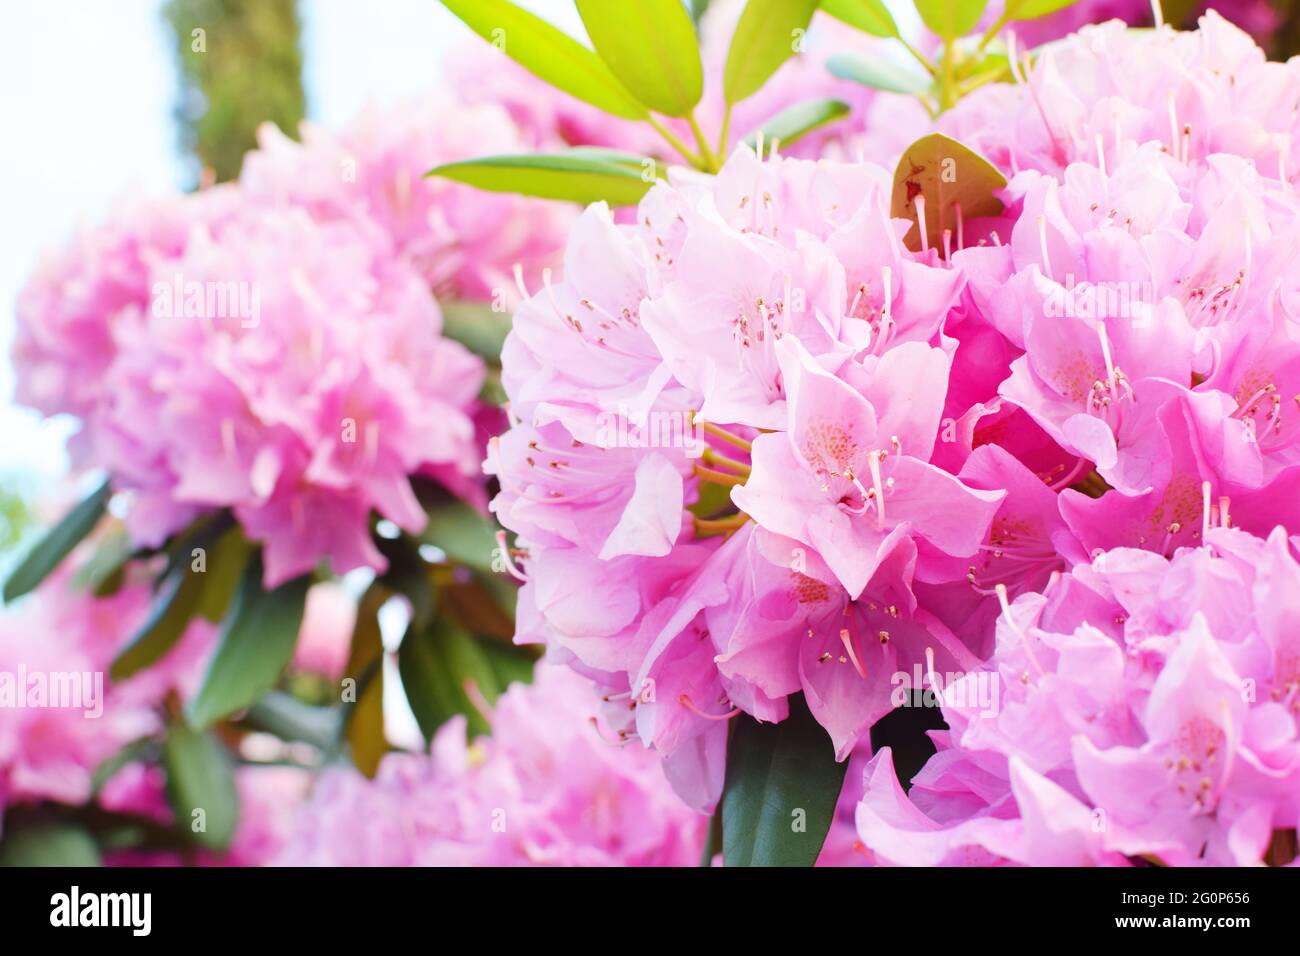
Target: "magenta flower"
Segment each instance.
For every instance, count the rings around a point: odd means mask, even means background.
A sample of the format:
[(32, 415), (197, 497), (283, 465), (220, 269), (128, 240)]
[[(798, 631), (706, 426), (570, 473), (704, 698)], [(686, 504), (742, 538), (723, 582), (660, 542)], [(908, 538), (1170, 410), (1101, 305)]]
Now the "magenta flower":
[(108, 678), (109, 665), (128, 637), (145, 621), (152, 595), (146, 582), (129, 583), (112, 597), (97, 600), (77, 590), (67, 574), (58, 574), (0, 621), (0, 815), (8, 805), (45, 801), (82, 805), (90, 796), (92, 776), (99, 765), (135, 739), (158, 732), (162, 726), (162, 701), (169, 692), (191, 693), (196, 687), (215, 633), (211, 625), (198, 620), (158, 665), (120, 683)]
[(669, 789), (657, 760), (636, 743), (611, 744), (609, 727), (597, 716), (601, 704), (592, 684), (561, 669), (541, 665), (533, 685), (515, 685), (504, 694), (490, 714), (491, 736), (466, 743), (464, 719), (453, 719), (438, 732), (430, 755), (396, 754), (386, 757), (374, 782), (352, 771), (327, 771), (299, 817), (294, 834), (276, 863), (291, 865), (481, 865), (686, 866), (699, 864), (708, 819), (686, 808)]
[(561, 204), (483, 191), (424, 174), (439, 164), (485, 155), (516, 153), (544, 145), (518, 126), (500, 105), (472, 104), (439, 92), (384, 110), (371, 107), (338, 134), (305, 124), (300, 145), (270, 125), (260, 131), (260, 149), (247, 154), (239, 186), (252, 201), (284, 203), (305, 208), (319, 221), (354, 220), (382, 233), (401, 257), (411, 262), (439, 298), (510, 302), (515, 291), (514, 266), (518, 263), (531, 278), (553, 262), (573, 213)]
[(711, 805), (721, 788), (727, 719), (742, 710), (761, 720), (784, 720), (787, 695), (802, 691), (843, 757), (890, 707), (890, 674), (939, 653), (945, 663), (975, 660), (938, 617), (916, 608), (915, 580), (964, 580), (1004, 496), (1002, 488), (975, 489), (932, 462), (938, 443), (961, 440), (945, 423), (954, 345), (939, 332), (946, 314), (961, 302), (962, 274), (943, 265), (934, 250), (913, 254), (900, 242), (907, 225), (889, 218), (887, 176), (873, 166), (760, 158), (741, 148), (715, 180), (683, 173), (649, 191), (632, 223), (617, 226), (599, 205), (583, 214), (567, 251), (565, 281), (550, 281), (519, 310), (502, 358), (515, 425), (490, 448), (487, 468), (502, 484), (493, 508), (526, 554), (518, 640), (544, 642), (552, 656), (597, 679), (610, 698), (628, 702), (616, 732), (654, 745), (678, 791), (697, 808)]
[(1281, 528), (1264, 541), (1233, 529), (1213, 529), (1202, 547), (1179, 549), (1171, 559), (1125, 548), (1106, 552), (1049, 585), (1044, 594), (1019, 598), (998, 623), (998, 646), (986, 669), (961, 676), (943, 689), (944, 716), (953, 730), (904, 798), (885, 752), (874, 758), (858, 813), (859, 835), (877, 860), (896, 863), (1126, 864), (1144, 857), (1172, 865), (1248, 865), (1263, 862), (1277, 833), (1295, 825), (1300, 764), (1292, 610), (1300, 563)]

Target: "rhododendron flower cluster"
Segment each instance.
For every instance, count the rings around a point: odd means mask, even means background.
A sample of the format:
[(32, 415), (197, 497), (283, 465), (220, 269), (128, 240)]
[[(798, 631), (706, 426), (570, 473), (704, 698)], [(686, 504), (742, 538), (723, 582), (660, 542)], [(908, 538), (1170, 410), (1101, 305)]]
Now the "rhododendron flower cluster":
[[(1153, 7), (1151, 0), (1078, 0), (1048, 15), (1027, 21), (1018, 21), (1011, 24), (1018, 38), (1030, 46), (1037, 46), (1068, 35), (1087, 25), (1118, 19), (1133, 26), (1148, 27), (1152, 25)], [(1160, 4), (1169, 7), (1168, 14), (1181, 13), (1186, 21), (1175, 26), (1191, 25), (1196, 16), (1212, 8), (1263, 42), (1278, 25), (1281, 19), (1276, 5), (1268, 0), (1217, 0), (1186, 5)], [(992, 0), (980, 25), (986, 27), (995, 23), (1007, 7), (1006, 3)]]
[[(887, 173), (870, 165), (766, 159), (742, 149), (714, 181), (685, 177), (650, 191), (633, 225), (615, 226), (604, 207), (591, 207), (573, 230), (562, 284), (551, 282), (520, 309), (502, 359), (517, 426), (493, 445), (488, 462), (503, 488), (493, 507), (504, 525), (520, 534), (529, 558), (520, 636), (541, 638), (624, 699), (625, 734), (637, 733), (667, 755), (677, 784), (700, 806), (717, 797), (728, 713), (736, 705), (767, 721), (783, 718), (786, 695), (801, 689), (843, 756), (889, 707), (888, 673), (919, 659), (932, 643), (961, 661), (971, 652), (932, 615), (918, 609), (910, 585), (916, 575), (977, 554), (1005, 492), (975, 488), (933, 463), (953, 357), (938, 328), (960, 295), (961, 275), (942, 266), (934, 249), (915, 255), (901, 243), (906, 224), (889, 217)], [(685, 422), (691, 441), (648, 426)]]
[[(1293, 546), (1280, 528), (1265, 541), (1232, 528), (1212, 528), (1200, 546), (1179, 549), (1171, 558), (1131, 547), (1105, 551), (1052, 582), (1043, 593), (1024, 595), (997, 624), (997, 647), (988, 665), (944, 689), (941, 696), (948, 731), (935, 735), (939, 750), (903, 795), (886, 748), (865, 768), (865, 793), (856, 813), (860, 837), (875, 860), (895, 864), (1125, 865), (1146, 860), (1169, 865), (1248, 865), (1290, 861), (1285, 834), (1294, 832), (1300, 812), (1300, 740), (1295, 719), (1300, 703), (1296, 611), (1300, 569)], [(1000, 687), (1000, 707), (980, 710), (973, 687), (984, 681)]]
[(424, 174), (435, 165), (479, 155), (550, 148), (562, 144), (557, 131), (538, 118), (523, 116), (522, 124), (498, 102), (468, 102), (464, 97), (440, 90), (385, 108), (370, 106), (339, 133), (304, 122), (299, 144), (270, 124), (261, 128), (259, 149), (246, 156), (239, 183), (249, 202), (260, 204), (286, 203), (305, 208), (319, 221), (350, 220), (385, 236), (399, 255), (413, 265), (440, 300), (490, 300), (514, 294), (516, 264), (530, 277), (553, 262), (573, 213), (559, 204), (507, 194), (485, 192)]
[(700, 862), (708, 819), (683, 806), (667, 785), (657, 759), (639, 745), (612, 746), (610, 728), (596, 715), (600, 704), (590, 683), (566, 670), (542, 665), (532, 685), (513, 685), (489, 712), (490, 736), (467, 742), (464, 718), (455, 718), (440, 728), (429, 755), (393, 754), (386, 756), (373, 782), (351, 769), (326, 770), (298, 819), (296, 830), (275, 862), (282, 865), (453, 866), (483, 865), (692, 866)]
[[(424, 469), (462, 476), (470, 472), (477, 455), (472, 411), (484, 374), (482, 362), (459, 345), (439, 337), (440, 310), (419, 277), (404, 260), (392, 258), (386, 242), (344, 222), (316, 222), (300, 207), (268, 208), (245, 205), (217, 230), (196, 229), (181, 255), (154, 265), (155, 294), (176, 308), (133, 309), (117, 316), (114, 332), (123, 349), (104, 377), (110, 395), (96, 418), (94, 458), (107, 466), (117, 489), (134, 493), (127, 523), (138, 540), (156, 545), (208, 508), (231, 507), (248, 536), (265, 543), (266, 579), (270, 586), (305, 572), (327, 557), (338, 571), (385, 565), (371, 542), (367, 518), (372, 508), (408, 531), (421, 531), (425, 520), (407, 477)], [(190, 295), (231, 286), (249, 290), (249, 308), (212, 314)]]
[[(742, 711), (763, 722), (784, 720), (788, 696), (800, 691), (843, 760), (921, 674), (975, 672), (994, 649), (995, 621), (1018, 596), (1038, 592), (1097, 552), (1127, 546), (1167, 558), (1223, 526), (1267, 536), (1278, 523), (1295, 528), (1297, 358), (1291, 273), (1298, 211), (1290, 152), (1300, 72), (1265, 60), (1248, 36), (1211, 13), (1196, 33), (1128, 33), (1120, 23), (1088, 28), (1045, 53), (1011, 85), (982, 88), (941, 121), (941, 129), (978, 147), (1009, 175), (1000, 216), (957, 219), (940, 247), (910, 247), (884, 171), (865, 165), (735, 154), (715, 180), (678, 174), (646, 195), (633, 224), (615, 225), (602, 207), (590, 208), (571, 234), (563, 282), (549, 279), (519, 310), (503, 357), (514, 427), (490, 448), (488, 468), (502, 483), (493, 510), (518, 537), (524, 586), (519, 633), (603, 684), (623, 737), (639, 737), (660, 751), (676, 787), (694, 806), (709, 807), (721, 790), (728, 720)], [(905, 214), (925, 223), (927, 195), (918, 185)]]
[[(368, 113), (338, 136), (308, 126), (301, 146), (268, 127), (239, 184), (218, 186), (190, 197), (133, 203), (45, 263), (19, 297), (18, 397), (48, 414), (72, 413), (85, 424), (75, 441), (78, 461), (108, 468), (114, 489), (132, 493), (128, 524), (137, 541), (153, 547), (207, 509), (231, 508), (249, 536), (266, 544), (266, 581), (272, 586), (329, 559), (337, 571), (386, 565), (370, 541), (369, 516), (372, 509), (410, 532), (425, 523), (408, 478), (425, 473), (472, 501), (481, 501), (481, 433), (495, 419), (477, 400), (486, 373), (481, 359), (440, 336), (440, 312), (433, 295), (500, 301), (514, 288), (513, 269), (532, 277), (553, 255), (570, 214), (554, 204), (483, 192), (422, 175), (430, 166), (489, 146), (504, 150), (536, 147), (542, 134), (521, 132), (501, 107), (467, 106), (437, 95), (417, 107)], [(454, 112), (455, 125), (438, 121)]]
[(131, 583), (109, 598), (95, 599), (83, 593), (66, 574), (53, 578), (19, 609), (0, 616), (0, 797), (0, 818), (15, 805), (49, 801), (77, 806), (91, 797), (93, 775), (100, 765), (134, 740), (160, 731), (164, 717), (162, 702), (170, 692), (186, 695), (195, 689), (212, 642), (213, 626), (201, 621), (191, 624), (177, 646), (156, 666), (119, 683), (108, 676), (109, 664), (122, 647), (123, 641), (145, 618), (152, 595), (147, 584)]

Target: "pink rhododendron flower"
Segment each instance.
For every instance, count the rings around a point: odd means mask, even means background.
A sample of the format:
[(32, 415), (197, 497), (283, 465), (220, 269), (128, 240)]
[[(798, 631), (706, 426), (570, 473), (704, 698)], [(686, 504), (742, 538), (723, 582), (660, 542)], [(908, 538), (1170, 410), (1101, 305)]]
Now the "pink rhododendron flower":
[(133, 740), (160, 731), (163, 718), (162, 701), (169, 692), (188, 693), (196, 688), (215, 630), (203, 620), (192, 623), (180, 641), (157, 665), (124, 681), (112, 681), (108, 675), (109, 666), (126, 641), (146, 619), (152, 595), (147, 583), (128, 583), (113, 596), (98, 600), (80, 591), (67, 573), (54, 576), (19, 606), (0, 615), (0, 812), (14, 804), (47, 801), (80, 805), (90, 797), (92, 776), (99, 765)]
[(238, 194), (232, 187), (220, 186), (192, 197), (134, 198), (121, 200), (105, 223), (84, 228), (64, 247), (47, 253), (19, 293), (15, 307), (16, 333), (12, 355), (17, 374), (16, 399), (48, 415), (69, 414), (85, 419), (93, 418), (106, 394), (104, 377), (120, 349), (115, 333), (118, 316), (133, 309), (147, 310), (152, 294), (152, 270), (157, 262), (176, 256), (185, 248), (194, 227), (222, 222), (239, 208)]
[(990, 84), (975, 91), (939, 120), (940, 129), (972, 147), (1011, 174), (1028, 168), (1059, 175), (1070, 162), (1096, 159), (1099, 140), (1112, 169), (1126, 152), (1154, 141), (1179, 166), (1198, 166), (1215, 153), (1230, 153), (1255, 160), (1260, 175), (1292, 182), (1300, 173), (1300, 166), (1292, 161), (1300, 124), (1290, 106), (1300, 85), (1300, 66), (1267, 61), (1250, 36), (1212, 11), (1201, 18), (1198, 31), (1135, 31), (1116, 21), (1086, 28), (1045, 50), (1033, 66), (1020, 69), (1017, 84)]
[(467, 743), (463, 718), (453, 719), (439, 730), (429, 755), (393, 754), (385, 758), (373, 782), (350, 770), (327, 770), (298, 820), (295, 833), (276, 863), (288, 865), (475, 865), (698, 866), (708, 819), (684, 806), (667, 786), (657, 759), (634, 742), (620, 747), (608, 741), (609, 729), (597, 716), (601, 703), (591, 683), (562, 669), (541, 665), (533, 685), (514, 684), (490, 711), (491, 736)]
[[(1087, 25), (1117, 19), (1138, 27), (1152, 26), (1153, 9), (1151, 0), (1078, 0), (1049, 15), (1029, 20), (1012, 22), (1009, 26), (1026, 45), (1034, 47), (1071, 34)], [(1168, 5), (1171, 12), (1177, 9), (1189, 23), (1193, 15), (1203, 13), (1212, 8), (1263, 43), (1280, 22), (1279, 13), (1275, 5), (1267, 0), (1214, 0), (1190, 5)], [(997, 0), (992, 1), (981, 21), (980, 28), (989, 28), (1002, 14), (1007, 4)]]
[(84, 417), (83, 445), (89, 458), (107, 468), (115, 489), (132, 495), (127, 522), (136, 541), (156, 545), (205, 509), (232, 508), (248, 536), (265, 543), (267, 584), (274, 585), (330, 559), (337, 570), (385, 565), (371, 543), (368, 524), (372, 508), (409, 530), (419, 530), (425, 519), (410, 487), (409, 476), (425, 471), (452, 486), (471, 487), (478, 462), (477, 397), (485, 373), (482, 361), (440, 335), (440, 312), (423, 281), (374, 226), (353, 220), (314, 221), (302, 207), (263, 207), (245, 200), (213, 221), (205, 213), (215, 201), (204, 194), (185, 200), (196, 208), (185, 242), (170, 249), (156, 248), (132, 261), (134, 298), (100, 314), (116, 346), (99, 375), (102, 384), (89, 409), (66, 405)]
[(1170, 558), (1126, 548), (1107, 551), (1050, 584), (1043, 594), (1025, 594), (998, 621), (996, 651), (986, 667), (951, 682), (942, 692), (943, 710), (951, 730), (939, 736), (940, 750), (904, 794), (894, 777), (888, 751), (876, 755), (866, 773), (866, 791), (857, 816), (860, 838), (877, 861), (899, 864), (978, 864), (1002, 861), (1038, 865), (1124, 865), (1143, 857), (1171, 865), (1253, 865), (1264, 860), (1275, 832), (1294, 828), (1300, 808), (1300, 738), (1296, 733), (1297, 687), (1294, 610), (1300, 564), (1282, 528), (1263, 540), (1234, 529), (1216, 528), (1199, 547), (1178, 549)]
[(304, 123), (301, 144), (268, 125), (259, 132), (260, 147), (246, 156), (239, 184), (251, 202), (302, 205), (318, 220), (351, 219), (376, 229), (390, 240), (396, 253), (411, 263), (441, 300), (467, 299), (508, 303), (515, 294), (514, 267), (517, 263), (534, 279), (542, 267), (552, 264), (574, 213), (564, 204), (477, 189), (425, 174), (436, 165), (487, 155), (526, 152), (549, 144), (519, 126), (501, 106), (486, 102), (472, 104), (441, 91), (385, 109), (370, 107), (339, 133)]
[(727, 718), (742, 709), (761, 720), (784, 719), (788, 694), (802, 691), (843, 758), (889, 708), (889, 675), (937, 653), (954, 667), (971, 653), (941, 620), (916, 606), (914, 581), (965, 579), (1005, 495), (1001, 488), (974, 488), (932, 461), (944, 424), (954, 343), (939, 332), (946, 314), (961, 301), (962, 275), (940, 262), (934, 249), (912, 254), (900, 242), (907, 224), (889, 218), (889, 174), (871, 165), (760, 158), (741, 148), (715, 180), (684, 173), (650, 191), (632, 223), (616, 226), (603, 206), (590, 207), (574, 229), (564, 282), (551, 281), (519, 310), (502, 358), (515, 426), (490, 447), (488, 467), (503, 488), (492, 508), (528, 554), (518, 640), (546, 642), (551, 653), (598, 680), (616, 701), (620, 736), (638, 736), (665, 755), (673, 783), (694, 806), (707, 807), (719, 793)]

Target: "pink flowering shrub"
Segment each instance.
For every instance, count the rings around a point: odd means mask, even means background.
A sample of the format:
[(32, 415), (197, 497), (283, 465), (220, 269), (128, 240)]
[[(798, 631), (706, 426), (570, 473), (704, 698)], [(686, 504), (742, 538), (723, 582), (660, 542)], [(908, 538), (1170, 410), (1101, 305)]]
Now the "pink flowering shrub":
[(743, 712), (763, 722), (785, 719), (788, 695), (801, 692), (842, 761), (927, 673), (974, 673), (996, 648), (995, 623), (1016, 596), (1039, 593), (1102, 550), (1137, 547), (1168, 559), (1222, 525), (1267, 536), (1277, 523), (1295, 527), (1295, 416), (1289, 263), (1297, 220), (1289, 152), (1296, 114), (1268, 105), (1295, 100), (1293, 67), (1268, 63), (1246, 35), (1211, 13), (1198, 33), (1127, 33), (1120, 24), (1089, 28), (1040, 57), (1027, 80), (979, 90), (939, 122), (942, 129), (978, 147), (1010, 175), (999, 217), (970, 220), (938, 248), (904, 246), (908, 223), (892, 217), (888, 177), (868, 165), (759, 158), (741, 149), (712, 181), (682, 173), (647, 194), (632, 225), (615, 225), (601, 207), (590, 208), (571, 234), (563, 282), (549, 282), (519, 309), (503, 358), (514, 427), (490, 448), (488, 468), (502, 483), (493, 510), (518, 537), (524, 575), (518, 641), (546, 643), (549, 655), (595, 678), (617, 702), (621, 733), (657, 748), (677, 789), (693, 806), (710, 807), (721, 790), (728, 720)]
[(1125, 865), (1140, 859), (1171, 865), (1256, 865), (1266, 861), (1275, 833), (1295, 829), (1300, 808), (1300, 743), (1295, 720), (1300, 701), (1295, 605), (1300, 586), (1300, 563), (1281, 528), (1264, 541), (1232, 528), (1213, 528), (1199, 547), (1180, 548), (1170, 559), (1143, 549), (1119, 548), (1103, 552), (1038, 593), (1020, 597), (997, 625), (997, 648), (987, 665), (942, 688), (943, 713), (951, 730), (935, 735), (939, 750), (903, 795), (886, 748), (865, 768), (865, 793), (856, 813), (860, 838), (876, 861), (895, 864)]
[[(1148, 27), (1152, 25), (1152, 0), (1077, 0), (1062, 9), (1046, 16), (1012, 24), (1017, 36), (1030, 46), (1037, 46), (1066, 36), (1087, 25), (1118, 19), (1133, 26)], [(1219, 0), (1186, 5), (1162, 4), (1172, 11), (1184, 11), (1185, 23), (1174, 24), (1181, 27), (1192, 25), (1197, 17), (1212, 8), (1251, 34), (1263, 44), (1280, 22), (1277, 6), (1269, 0)], [(983, 19), (983, 26), (991, 25), (1002, 13), (1006, 5), (998, 0), (992, 0)]]
[(130, 742), (160, 732), (164, 721), (163, 701), (170, 692), (186, 694), (195, 688), (212, 643), (213, 628), (203, 621), (191, 624), (178, 644), (157, 666), (119, 683), (108, 675), (109, 665), (132, 630), (144, 622), (151, 594), (147, 584), (129, 584), (111, 597), (96, 599), (79, 591), (66, 574), (52, 579), (20, 608), (0, 616), (0, 820), (9, 806), (47, 801), (78, 806), (90, 798), (95, 770)]
[(299, 144), (269, 124), (260, 131), (260, 148), (246, 156), (239, 186), (249, 201), (259, 204), (285, 203), (307, 209), (315, 221), (353, 220), (379, 232), (391, 242), (396, 253), (413, 266), (440, 300), (501, 300), (514, 294), (516, 264), (531, 278), (553, 263), (573, 214), (568, 207), (535, 199), (483, 191), (424, 174), (433, 166), (484, 154), (520, 152), (559, 144), (554, 132), (542, 126), (521, 125), (497, 102), (471, 102), (443, 90), (384, 109), (369, 107), (339, 133), (304, 123)]
[[(206, 509), (231, 508), (248, 536), (264, 543), (268, 586), (311, 570), (324, 557), (339, 571), (385, 565), (372, 543), (367, 519), (372, 508), (409, 531), (421, 531), (425, 518), (410, 487), (409, 476), (429, 467), (470, 475), (477, 456), (472, 414), (484, 373), (482, 362), (461, 346), (439, 337), (439, 308), (412, 267), (391, 255), (386, 239), (348, 222), (314, 222), (300, 207), (262, 208), (248, 203), (219, 230), (196, 229), (183, 253), (153, 267), (155, 305), (116, 315), (115, 334), (123, 349), (105, 376), (109, 394), (95, 424), (94, 458), (108, 467), (116, 489), (133, 493), (127, 524), (138, 541), (155, 546)], [(213, 289), (237, 290), (241, 307), (214, 315), (190, 296)]]
[(70, 413), (84, 424), (74, 446), (78, 463), (107, 468), (114, 490), (130, 493), (128, 525), (137, 543), (154, 548), (210, 509), (233, 509), (246, 534), (265, 545), (266, 584), (273, 586), (329, 560), (336, 571), (387, 566), (370, 539), (371, 511), (416, 534), (426, 521), (408, 479), (425, 475), (480, 507), (485, 499), (478, 462), (497, 415), (477, 399), (486, 376), (483, 360), (442, 336), (438, 298), (489, 301), (502, 308), (514, 293), (514, 269), (531, 278), (552, 262), (572, 213), (558, 204), (491, 193), (423, 175), (432, 166), (489, 148), (504, 152), (538, 147), (542, 133), (520, 129), (499, 105), (468, 105), (442, 92), (389, 111), (371, 110), (339, 134), (306, 126), (301, 146), (268, 126), (240, 181), (188, 197), (132, 203), (43, 263), (20, 295), (15, 353), (19, 399), (49, 414)]
[(489, 715), (491, 736), (467, 743), (464, 719), (456, 718), (441, 727), (429, 755), (393, 754), (385, 758), (373, 782), (350, 769), (327, 770), (297, 821), (294, 833), (276, 863), (281, 865), (456, 866), (578, 865), (583, 866), (694, 866), (700, 861), (708, 819), (683, 806), (666, 784), (658, 760), (636, 743), (618, 746), (609, 741), (610, 728), (597, 717), (599, 702), (592, 684), (562, 669), (541, 666), (532, 685), (515, 685), (501, 697)]
[(589, 208), (571, 235), (564, 282), (550, 284), (520, 309), (502, 359), (517, 425), (491, 447), (488, 467), (502, 482), (495, 513), (525, 541), (530, 579), (522, 594), (521, 639), (539, 639), (631, 701), (622, 734), (637, 734), (663, 752), (682, 791), (701, 807), (717, 797), (728, 713), (737, 706), (766, 721), (783, 719), (786, 695), (802, 689), (843, 757), (889, 708), (888, 674), (921, 658), (928, 644), (959, 661), (976, 659), (958, 637), (914, 601), (912, 579), (975, 557), (1006, 492), (972, 487), (933, 462), (954, 351), (940, 339), (939, 325), (960, 294), (960, 274), (941, 265), (934, 250), (911, 254), (900, 241), (905, 225), (890, 219), (885, 171), (870, 166), (760, 159), (742, 149), (714, 181), (684, 177), (651, 190), (630, 226), (616, 226), (602, 207)]

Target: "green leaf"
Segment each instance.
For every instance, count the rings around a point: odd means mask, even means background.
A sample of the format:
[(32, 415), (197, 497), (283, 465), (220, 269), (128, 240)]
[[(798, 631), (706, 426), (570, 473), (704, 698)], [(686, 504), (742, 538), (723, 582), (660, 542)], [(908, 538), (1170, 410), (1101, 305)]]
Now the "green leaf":
[(91, 778), (91, 797), (98, 795), (106, 783), (114, 777), (118, 772), (131, 763), (157, 761), (157, 741), (152, 737), (141, 737), (132, 741), (98, 764)]
[(36, 588), (79, 543), (95, 528), (103, 514), (111, 494), (109, 485), (106, 481), (73, 508), (34, 545), (10, 576), (4, 585), (3, 596), (6, 602), (12, 601)]
[(594, 159), (626, 168), (638, 173), (653, 174), (656, 179), (666, 178), (668, 168), (654, 157), (612, 148), (583, 145), (571, 147), (564, 155)]
[(429, 510), (427, 526), (420, 536), (420, 542), (433, 545), (443, 551), (449, 559), (487, 574), (494, 574), (493, 563), (497, 547), (496, 528), (491, 520), (466, 503), (456, 500)]
[(682, 0), (638, 0), (632, 4), (624, 0), (575, 0), (577, 8), (597, 53), (615, 76), (641, 103), (666, 116), (685, 117), (700, 100), (703, 90), (703, 70), (694, 26)]
[(407, 699), (426, 740), (430, 740), (445, 721), (458, 714), (466, 715), (470, 733), (476, 735), (488, 732), (486, 720), (475, 706), (466, 688), (466, 680), (472, 681), (482, 695), (490, 701), (497, 696), (500, 689), (492, 664), (477, 641), (465, 630), (445, 615), (441, 615), (425, 628), (410, 627), (404, 636), (398, 652), (399, 672)]
[(427, 175), (439, 176), (489, 191), (515, 193), (542, 198), (573, 201), (582, 205), (604, 200), (611, 205), (636, 205), (655, 182), (654, 168), (648, 165), (643, 171), (579, 152), (573, 153), (499, 155), (435, 166)]
[(975, 28), (987, 5), (987, 0), (915, 0), (915, 6), (924, 24), (933, 32), (945, 39), (955, 39), (965, 35)]
[(50, 823), (11, 829), (0, 843), (0, 867), (96, 867), (102, 864), (95, 841), (89, 831), (74, 823)]
[(1070, 6), (1078, 0), (1008, 0), (1004, 12), (1004, 19), (1012, 21), (1020, 21), (1033, 19), (1051, 14)]
[(282, 740), (306, 742), (324, 751), (328, 750), (338, 738), (342, 713), (339, 708), (311, 705), (284, 691), (270, 690), (250, 707), (246, 719), (249, 725), (273, 734)]
[(726, 103), (730, 105), (743, 100), (757, 92), (785, 61), (793, 55), (818, 5), (818, 0), (748, 0), (733, 33), (724, 70), (723, 83)]
[(645, 119), (648, 112), (618, 80), (601, 58), (569, 36), (540, 18), (505, 0), (440, 0), (449, 10), (483, 38), (538, 77), (560, 90), (614, 115), (629, 119)]
[(110, 676), (115, 680), (124, 680), (160, 660), (176, 643), (185, 631), (195, 612), (204, 584), (204, 574), (181, 568), (166, 579), (144, 623), (123, 649), (117, 654), (110, 668)]
[(262, 562), (259, 555), (249, 562), (240, 583), (234, 606), (222, 629), (217, 649), (198, 693), (188, 706), (187, 713), (192, 724), (200, 728), (249, 706), (274, 685), (292, 655), (301, 624), (310, 577), (306, 574), (267, 593), (262, 587)]
[(497, 312), (491, 304), (476, 302), (450, 302), (441, 305), (444, 336), (458, 342), (476, 354), (494, 361), (499, 361), (501, 350), (511, 327), (511, 314), (505, 311)]
[(958, 206), (964, 220), (999, 215), (1004, 206), (994, 193), (1007, 185), (1005, 177), (988, 161), (959, 142), (936, 132), (917, 140), (905, 150), (895, 171), (891, 209), (893, 217), (913, 220), (913, 225), (905, 237), (905, 244), (914, 251), (921, 248), (915, 201), (917, 196), (923, 196), (927, 236), (929, 247), (941, 248), (944, 229), (956, 230)]
[(91, 556), (75, 572), (72, 579), (73, 586), (90, 592), (98, 597), (110, 596), (118, 591), (124, 581), (124, 568), (137, 553), (125, 526), (117, 525), (111, 527), (94, 545)]
[(190, 833), (199, 845), (212, 849), (225, 849), (235, 833), (238, 814), (238, 800), (231, 762), (227, 753), (213, 733), (195, 730), (182, 719), (171, 722), (164, 748), (163, 761), (167, 779), (167, 793), (179, 827)]
[(728, 748), (725, 784), (721, 802), (723, 826), (723, 853), (725, 866), (813, 866), (830, 827), (847, 763), (836, 763), (830, 738), (809, 711), (801, 693), (789, 698), (789, 717), (778, 724), (762, 724), (745, 715), (738, 717)]
[[(833, 99), (816, 99), (794, 104), (784, 109), (764, 123), (761, 129), (766, 144), (776, 140), (783, 146), (788, 146), (810, 133), (848, 115), (850, 109), (847, 103)], [(744, 141), (752, 147), (757, 147), (757, 133), (751, 133)]]
[(367, 590), (359, 603), (352, 638), (350, 656), (344, 676), (355, 681), (356, 700), (348, 707), (346, 734), (353, 762), (364, 775), (373, 778), (384, 755), (389, 749), (384, 730), (383, 707), (383, 648), (378, 615), (380, 609), (390, 596), (386, 588), (375, 582)]
[(244, 570), (254, 549), (239, 527), (235, 526), (227, 530), (209, 549), (205, 560), (204, 583), (196, 608), (196, 614), (213, 623), (218, 623), (223, 619), (238, 588)]
[(931, 81), (928, 77), (900, 65), (885, 57), (879, 56), (872, 58), (851, 54), (841, 54), (831, 57), (827, 62), (827, 69), (834, 77), (855, 82), (873, 88), (896, 93), (913, 94), (920, 93), (928, 89)]
[(535, 655), (523, 647), (492, 640), (484, 640), (478, 642), (494, 673), (497, 687), (503, 692), (513, 683), (532, 683), (537, 659)]
[(821, 0), (820, 7), (824, 12), (846, 23), (872, 35), (885, 38), (900, 37), (898, 28), (889, 10), (881, 0)]

